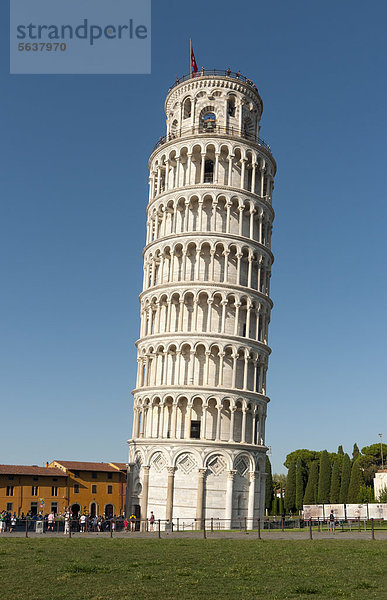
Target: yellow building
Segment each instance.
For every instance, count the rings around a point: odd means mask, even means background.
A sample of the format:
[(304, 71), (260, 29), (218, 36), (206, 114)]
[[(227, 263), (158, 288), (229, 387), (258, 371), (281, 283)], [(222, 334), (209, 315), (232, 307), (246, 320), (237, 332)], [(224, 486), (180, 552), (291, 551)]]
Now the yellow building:
[(20, 517), (29, 513), (33, 515), (39, 513), (46, 514), (50, 512), (62, 514), (70, 507), (75, 518), (81, 513), (92, 515), (103, 515), (109, 517), (122, 515), (125, 509), (126, 477), (126, 463), (110, 463), (59, 461), (55, 460), (43, 467), (18, 465), (0, 465), (0, 511), (6, 510)]
[(58, 513), (64, 512), (65, 508), (68, 504), (68, 496), (67, 477), (59, 468), (49, 469), (45, 467), (18, 465), (0, 465), (0, 511), (6, 510), (19, 516), (29, 514), (47, 513), (51, 511)]
[(127, 467), (125, 463), (108, 463), (65, 461), (53, 460), (48, 467), (58, 469), (67, 476), (68, 503), (75, 518), (81, 512), (94, 516), (103, 514), (108, 517), (123, 515), (125, 508), (126, 474)]

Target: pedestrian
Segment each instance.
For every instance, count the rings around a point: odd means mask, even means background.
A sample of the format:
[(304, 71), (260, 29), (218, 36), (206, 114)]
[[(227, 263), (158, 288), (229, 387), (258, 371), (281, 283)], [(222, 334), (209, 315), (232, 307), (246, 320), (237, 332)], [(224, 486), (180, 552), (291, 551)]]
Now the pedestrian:
[(333, 510), (331, 510), (329, 517), (329, 531), (335, 533), (335, 518)]
[(124, 529), (127, 533), (128, 529), (128, 525), (129, 525), (127, 518), (125, 516), (124, 523)]
[(2, 511), (0, 514), (0, 533), (4, 533), (5, 531), (5, 511)]
[(65, 535), (70, 533), (70, 513), (67, 511), (66, 510), (65, 517), (65, 522), (64, 533)]
[(86, 523), (87, 519), (85, 514), (82, 514), (80, 518), (80, 532), (86, 533)]
[(6, 533), (8, 531), (9, 533), (11, 526), (11, 513), (7, 512), (6, 511), (5, 520), (5, 529)]
[(136, 516), (132, 513), (129, 518), (130, 524), (130, 529), (133, 533), (135, 531), (136, 525)]
[(153, 511), (151, 511), (150, 516), (150, 521), (149, 519), (150, 525), (150, 531), (153, 532), (154, 532), (154, 527), (155, 517)]
[(10, 532), (13, 532), (15, 529), (17, 521), (16, 514), (14, 513), (15, 514), (11, 517), (10, 528)]
[(48, 531), (50, 531), (54, 532), (55, 519), (55, 515), (51, 510), (51, 512), (48, 516), (47, 523), (48, 521)]

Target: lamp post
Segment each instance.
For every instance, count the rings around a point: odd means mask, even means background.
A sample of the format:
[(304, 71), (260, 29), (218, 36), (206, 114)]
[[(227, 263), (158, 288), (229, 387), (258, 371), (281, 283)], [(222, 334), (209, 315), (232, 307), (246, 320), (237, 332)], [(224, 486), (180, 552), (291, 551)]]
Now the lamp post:
[(381, 452), (382, 466), (382, 470), (384, 469), (384, 465), (383, 452), (382, 435), (382, 433), (377, 434), (379, 435), (380, 439)]

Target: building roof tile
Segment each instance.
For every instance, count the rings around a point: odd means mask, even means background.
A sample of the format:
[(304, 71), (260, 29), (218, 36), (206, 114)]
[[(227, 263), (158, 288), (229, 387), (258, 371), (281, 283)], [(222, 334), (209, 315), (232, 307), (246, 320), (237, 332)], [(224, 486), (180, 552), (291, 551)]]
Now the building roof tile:
[(44, 476), (48, 476), (52, 477), (54, 476), (63, 477), (67, 476), (61, 470), (57, 468), (41, 467), (34, 465), (8, 465), (0, 464), (0, 474), (7, 475), (23, 475)]
[[(51, 464), (55, 466), (62, 467), (71, 471), (89, 471), (112, 472), (117, 472), (117, 468), (111, 465), (116, 465), (118, 466), (125, 463), (123, 463), (85, 462), (74, 461), (70, 461), (54, 460)], [(126, 464), (125, 469), (126, 471)]]

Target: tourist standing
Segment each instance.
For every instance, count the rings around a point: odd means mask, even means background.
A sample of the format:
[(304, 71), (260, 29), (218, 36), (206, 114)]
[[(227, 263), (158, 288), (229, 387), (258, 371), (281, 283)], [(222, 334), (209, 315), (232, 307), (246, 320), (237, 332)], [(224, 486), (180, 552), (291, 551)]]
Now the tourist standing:
[(335, 518), (333, 510), (331, 510), (329, 517), (329, 528), (330, 532), (336, 533), (335, 532)]

